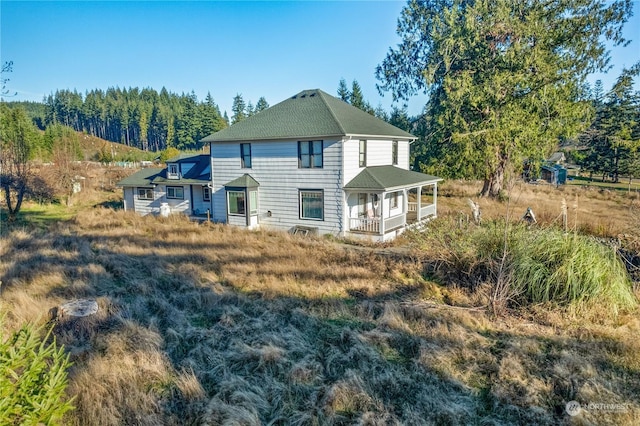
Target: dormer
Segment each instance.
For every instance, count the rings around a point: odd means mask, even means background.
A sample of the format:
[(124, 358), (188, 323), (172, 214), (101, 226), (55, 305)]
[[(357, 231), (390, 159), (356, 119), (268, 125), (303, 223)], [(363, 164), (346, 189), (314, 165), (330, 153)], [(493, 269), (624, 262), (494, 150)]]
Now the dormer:
[(168, 163), (167, 166), (167, 179), (180, 179), (181, 173), (180, 174), (179, 164), (177, 163)]

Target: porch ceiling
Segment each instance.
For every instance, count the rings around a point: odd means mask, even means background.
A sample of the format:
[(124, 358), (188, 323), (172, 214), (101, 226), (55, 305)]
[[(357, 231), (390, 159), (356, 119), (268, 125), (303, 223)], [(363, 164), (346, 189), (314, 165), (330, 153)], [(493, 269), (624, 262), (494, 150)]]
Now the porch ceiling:
[(367, 167), (362, 171), (348, 183), (343, 187), (346, 190), (385, 191), (398, 188), (403, 188), (419, 186), (427, 184), (432, 184), (442, 180), (441, 178), (388, 165), (383, 166), (375, 166)]

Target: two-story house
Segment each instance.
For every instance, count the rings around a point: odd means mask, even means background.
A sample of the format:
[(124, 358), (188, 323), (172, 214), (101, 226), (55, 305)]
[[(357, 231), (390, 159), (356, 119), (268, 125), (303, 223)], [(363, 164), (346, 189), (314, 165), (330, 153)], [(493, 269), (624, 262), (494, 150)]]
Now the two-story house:
[(203, 139), (210, 146), (213, 220), (249, 228), (264, 227), (294, 231), (300, 230), (343, 236), (364, 236), (374, 240), (383, 241), (393, 238), (412, 224), (418, 223), (436, 215), (438, 178), (409, 170), (409, 145), (416, 137), (317, 89), (303, 91), (276, 105)]
[(167, 160), (165, 168), (145, 168), (120, 181), (117, 185), (123, 188), (124, 196), (124, 210), (135, 211), (143, 215), (151, 213), (167, 215), (173, 213), (182, 213), (191, 216), (206, 216), (206, 212), (211, 209), (211, 168), (209, 155), (190, 155), (183, 154)]

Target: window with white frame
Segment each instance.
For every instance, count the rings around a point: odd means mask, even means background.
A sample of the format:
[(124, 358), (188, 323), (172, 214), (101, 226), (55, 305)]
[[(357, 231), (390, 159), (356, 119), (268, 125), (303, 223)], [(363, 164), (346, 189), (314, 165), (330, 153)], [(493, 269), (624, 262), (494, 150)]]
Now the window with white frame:
[(366, 167), (366, 155), (367, 141), (365, 140), (360, 140), (359, 143), (359, 167)]
[(171, 199), (184, 199), (184, 188), (182, 187), (167, 187), (166, 190), (166, 198)]
[(392, 165), (397, 165), (398, 163), (398, 141), (392, 141)]
[(148, 188), (137, 188), (137, 191), (138, 199), (143, 200), (152, 200), (154, 199), (153, 190), (154, 189)]
[(398, 208), (399, 192), (394, 192), (390, 194), (390, 207), (391, 209)]
[(318, 140), (316, 141), (299, 141), (298, 144), (299, 168), (323, 168), (323, 141)]
[(299, 190), (300, 212), (300, 218), (303, 219), (324, 220), (324, 199), (323, 190)]
[(211, 189), (208, 187), (203, 187), (203, 201), (210, 201), (211, 199)]
[(240, 143), (241, 155), (241, 167), (244, 168), (252, 168), (251, 146), (251, 144), (249, 143), (242, 143), (241, 145)]
[(253, 190), (249, 192), (249, 207), (250, 215), (256, 215), (258, 212), (258, 195), (257, 197), (258, 192), (254, 190)]
[(179, 178), (178, 165), (179, 164), (169, 164), (168, 167), (168, 178), (171, 179), (175, 179)]
[(228, 214), (231, 215), (244, 216), (246, 213), (246, 204), (245, 191), (237, 191), (229, 190), (227, 192), (227, 196)]

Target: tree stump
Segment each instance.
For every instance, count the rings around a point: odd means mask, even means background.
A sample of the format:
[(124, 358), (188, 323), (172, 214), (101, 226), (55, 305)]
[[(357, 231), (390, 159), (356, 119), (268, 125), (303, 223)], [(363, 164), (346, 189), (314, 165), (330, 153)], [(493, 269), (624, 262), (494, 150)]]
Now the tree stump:
[(51, 308), (49, 312), (50, 319), (53, 320), (70, 319), (86, 317), (94, 314), (98, 312), (98, 304), (96, 300), (90, 299), (82, 299), (65, 303), (59, 306)]

